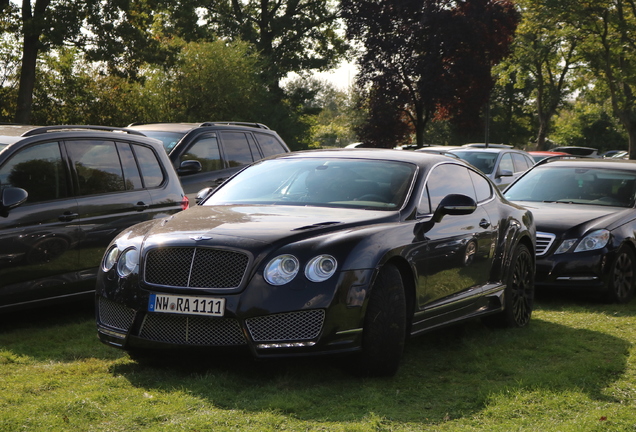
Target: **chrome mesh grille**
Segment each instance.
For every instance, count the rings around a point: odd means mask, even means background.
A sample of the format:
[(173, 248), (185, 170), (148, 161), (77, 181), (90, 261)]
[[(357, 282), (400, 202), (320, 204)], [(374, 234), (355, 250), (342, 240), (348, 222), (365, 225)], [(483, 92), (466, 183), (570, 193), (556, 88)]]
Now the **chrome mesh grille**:
[(148, 313), (143, 323), (140, 333), (140, 337), (155, 341), (175, 344), (207, 346), (233, 346), (245, 344), (245, 338), (238, 323), (235, 319), (177, 315), (158, 313)]
[(249, 257), (241, 252), (216, 249), (181, 247), (174, 248), (159, 248), (151, 250), (145, 258), (145, 269), (144, 278), (147, 283), (164, 286), (202, 288), (235, 288), (239, 287), (247, 268)]
[(100, 296), (98, 303), (98, 308), (99, 320), (101, 324), (127, 332), (132, 324), (135, 314), (134, 310), (104, 298)]
[(324, 310), (309, 310), (307, 311), (299, 311), (288, 313), (264, 316), (247, 319), (246, 324), (252, 338), (256, 342), (292, 341), (309, 340), (316, 339), (319, 335), (323, 325), (325, 314)]
[(539, 256), (545, 255), (553, 243), (556, 237), (554, 234), (541, 232), (536, 232), (536, 255)]

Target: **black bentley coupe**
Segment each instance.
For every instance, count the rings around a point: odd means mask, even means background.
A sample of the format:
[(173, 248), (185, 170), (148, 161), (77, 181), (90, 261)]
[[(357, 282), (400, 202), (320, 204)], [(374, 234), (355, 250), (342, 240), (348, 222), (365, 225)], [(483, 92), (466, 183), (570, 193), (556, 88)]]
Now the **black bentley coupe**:
[(202, 204), (161, 220), (139, 224), (121, 233), (106, 251), (97, 283), (96, 309), (99, 338), (106, 344), (124, 349), (139, 359), (165, 349), (213, 349), (243, 347), (259, 358), (332, 353), (348, 354), (357, 371), (370, 375), (392, 375), (397, 371), (406, 337), (480, 316), (497, 326), (523, 327), (531, 318), (534, 294), (535, 230), (532, 213), (505, 200), (489, 179), (463, 161), (439, 155), (379, 149), (347, 149), (284, 154), (257, 162), (237, 174), (202, 200)]

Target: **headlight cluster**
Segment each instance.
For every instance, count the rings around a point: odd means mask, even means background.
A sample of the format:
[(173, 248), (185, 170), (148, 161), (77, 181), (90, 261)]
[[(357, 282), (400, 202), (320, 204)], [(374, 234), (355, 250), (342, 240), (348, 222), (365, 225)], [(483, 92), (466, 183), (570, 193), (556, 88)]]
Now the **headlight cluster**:
[[(264, 277), (269, 284), (278, 286), (283, 285), (293, 280), (300, 270), (300, 264), (297, 258), (292, 255), (287, 254), (278, 256), (270, 261), (265, 268)], [(311, 259), (305, 267), (305, 275), (311, 282), (321, 282), (326, 280), (334, 274), (337, 268), (337, 261), (332, 255), (320, 255)]]
[(573, 252), (580, 252), (600, 249), (606, 246), (610, 239), (610, 231), (603, 229), (592, 231), (579, 242), (578, 239), (568, 239), (564, 240), (555, 253), (556, 254), (564, 253), (570, 251), (574, 244), (579, 243), (576, 247)]
[(126, 249), (122, 252), (115, 246), (108, 250), (103, 259), (102, 266), (103, 271), (108, 272), (115, 266), (118, 274), (121, 277), (126, 277), (135, 271), (139, 263), (139, 254), (136, 248), (132, 247)]

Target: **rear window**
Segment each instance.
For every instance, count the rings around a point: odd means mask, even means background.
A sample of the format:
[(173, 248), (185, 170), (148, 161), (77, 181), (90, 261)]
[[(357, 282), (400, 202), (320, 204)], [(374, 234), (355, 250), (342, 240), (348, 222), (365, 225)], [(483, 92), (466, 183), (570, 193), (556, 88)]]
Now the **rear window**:
[(263, 153), (264, 157), (272, 156), (278, 154), (287, 152), (287, 151), (281, 142), (273, 136), (268, 134), (258, 133), (254, 133)]

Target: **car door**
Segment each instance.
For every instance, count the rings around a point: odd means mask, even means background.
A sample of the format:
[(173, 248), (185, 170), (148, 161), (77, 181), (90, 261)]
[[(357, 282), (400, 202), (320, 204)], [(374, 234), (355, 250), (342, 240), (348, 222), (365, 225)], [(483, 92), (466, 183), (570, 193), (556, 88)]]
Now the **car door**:
[(71, 163), (72, 170), (76, 173), (76, 190), (78, 210), (80, 216), (82, 237), (79, 246), (79, 268), (83, 270), (86, 278), (94, 278), (104, 252), (110, 241), (126, 227), (152, 218), (151, 209), (152, 199), (149, 193), (144, 187), (130, 144), (108, 140), (66, 140), (65, 144)]
[(29, 197), (25, 203), (11, 210), (4, 217), (0, 217), (0, 307), (30, 303), (41, 299), (65, 296), (74, 292), (74, 286), (78, 279), (77, 271), (79, 258), (78, 244), (81, 237), (78, 204), (72, 193), (69, 171), (63, 151), (58, 142), (39, 142), (6, 154), (0, 165), (0, 188), (17, 187), (27, 190)]
[[(418, 277), (416, 321), (423, 320), (419, 325), (433, 325), (435, 318), (449, 314), (463, 315), (470, 307), (481, 292), (481, 288), (488, 283), (493, 258), (492, 254), (497, 236), (497, 223), (493, 224), (491, 218), (483, 203), (478, 203), (475, 211), (467, 215), (445, 215), (440, 222), (432, 222), (432, 216), (443, 198), (450, 194), (459, 194), (466, 195), (478, 201), (471, 175), (477, 175), (490, 189), (490, 182), (464, 166), (452, 164), (442, 164), (434, 168), (428, 177), (425, 190), (420, 201), (419, 212), (424, 215), (419, 225), (417, 241), (426, 253), (419, 253), (416, 262)], [(483, 188), (480, 197), (485, 202)]]

